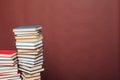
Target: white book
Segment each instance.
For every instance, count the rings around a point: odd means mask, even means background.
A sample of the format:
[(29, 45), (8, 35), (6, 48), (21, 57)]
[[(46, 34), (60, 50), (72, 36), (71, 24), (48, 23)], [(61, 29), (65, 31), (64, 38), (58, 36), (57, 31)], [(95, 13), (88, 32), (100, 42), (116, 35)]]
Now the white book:
[(34, 61), (33, 62), (43, 59), (43, 56), (41, 56), (35, 59), (25, 58), (20, 58), (18, 57), (19, 62), (20, 60), (27, 61), (32, 61), (30, 62)]
[(9, 70), (2, 70), (1, 69), (0, 74), (10, 72), (16, 72), (17, 74), (18, 70), (19, 69), (11, 69)]
[(44, 71), (44, 68), (33, 71), (29, 71), (21, 68), (18, 69), (29, 74), (32, 74)]
[(0, 71), (3, 70), (17, 69), (18, 68), (17, 64), (14, 66), (0, 66)]
[(26, 61), (21, 60), (18, 62), (29, 64), (33, 65), (43, 62), (45, 60), (40, 60), (36, 62)]
[(12, 60), (16, 58), (17, 56), (16, 55), (12, 57), (0, 57), (1, 62), (2, 61), (7, 60)]
[(0, 80), (2, 79), (11, 77), (12, 78), (16, 77), (20, 77), (20, 74), (12, 74), (4, 73), (6, 74), (2, 73), (4, 74), (0, 74)]
[(20, 32), (23, 31), (21, 32), (26, 31), (34, 31), (41, 30), (43, 28), (40, 26), (20, 26), (15, 28), (14, 27), (13, 32)]
[(13, 64), (18, 60), (16, 59), (14, 60), (6, 60), (2, 61), (4, 60), (0, 61), (0, 64)]
[(29, 67), (33, 67), (43, 65), (43, 62), (33, 65), (25, 63), (19, 62), (19, 65), (23, 65)]
[(37, 54), (33, 55), (35, 54), (32, 55), (28, 54), (18, 54), (17, 56), (20, 58), (33, 58), (31, 59), (35, 58), (34, 59), (39, 57), (43, 55), (43, 53), (39, 53)]
[(15, 71), (11, 71), (13, 72), (4, 72), (0, 74), (10, 74), (13, 75), (11, 74), (15, 75), (19, 73)]
[(33, 46), (15, 46), (19, 49), (36, 49), (43, 46), (43, 44), (39, 44), (41, 45)]
[(41, 48), (33, 49), (20, 49), (16, 50), (18, 51), (18, 54), (37, 54), (42, 51), (40, 50), (43, 50), (43, 47), (39, 47)]
[(37, 42), (16, 42), (16, 46), (35, 46), (39, 44), (42, 44), (43, 42), (44, 41), (40, 40)]
[(18, 67), (26, 70), (33, 71), (37, 70), (42, 69), (42, 65), (33, 67), (28, 67), (21, 65)]
[(1, 79), (0, 80), (23, 80), (19, 77), (10, 77)]

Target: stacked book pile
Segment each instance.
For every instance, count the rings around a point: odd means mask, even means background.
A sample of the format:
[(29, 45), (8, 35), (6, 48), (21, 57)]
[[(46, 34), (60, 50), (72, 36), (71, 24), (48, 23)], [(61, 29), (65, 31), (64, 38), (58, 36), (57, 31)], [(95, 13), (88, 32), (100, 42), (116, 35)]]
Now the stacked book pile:
[(18, 72), (17, 58), (17, 52), (13, 50), (0, 50), (0, 80), (22, 80), (20, 78), (20, 74)]
[(18, 51), (18, 55), (19, 67), (20, 72), (21, 70), (21, 75), (23, 79), (24, 80), (41, 80), (41, 78), (40, 74), (43, 70), (44, 72), (44, 68), (42, 67), (44, 59), (43, 61), (43, 42), (42, 44), (43, 37), (41, 33), (41, 31), (42, 27), (38, 26), (20, 26), (18, 27), (13, 29), (13, 31), (15, 35), (16, 43), (16, 47)]

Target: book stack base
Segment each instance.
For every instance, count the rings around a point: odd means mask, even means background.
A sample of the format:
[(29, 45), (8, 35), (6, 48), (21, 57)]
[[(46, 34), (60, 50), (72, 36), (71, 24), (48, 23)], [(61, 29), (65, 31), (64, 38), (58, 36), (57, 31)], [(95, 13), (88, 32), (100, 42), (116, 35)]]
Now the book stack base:
[(44, 59), (43, 58), (43, 37), (41, 33), (41, 31), (42, 27), (36, 26), (19, 26), (21, 27), (14, 28), (13, 31), (15, 35), (16, 43), (16, 47), (18, 51), (18, 56), (17, 54), (19, 63), (19, 69), (21, 72), (21, 76), (23, 80), (41, 80), (41, 75), (40, 75), (43, 70), (44, 72), (43, 63)]

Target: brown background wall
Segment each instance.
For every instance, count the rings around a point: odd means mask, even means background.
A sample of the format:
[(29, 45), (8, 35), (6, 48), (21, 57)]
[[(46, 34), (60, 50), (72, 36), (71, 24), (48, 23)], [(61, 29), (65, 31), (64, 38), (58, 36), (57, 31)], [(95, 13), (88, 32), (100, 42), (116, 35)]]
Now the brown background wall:
[(0, 0), (0, 49), (15, 49), (15, 42), (12, 30), (15, 27), (21, 25), (42, 25), (43, 27), (44, 42), (45, 50), (45, 72), (43, 72), (42, 79), (45, 80), (119, 80), (119, 44), (119, 34), (118, 36), (119, 31), (119, 27), (118, 23), (119, 19), (118, 10), (118, 0)]

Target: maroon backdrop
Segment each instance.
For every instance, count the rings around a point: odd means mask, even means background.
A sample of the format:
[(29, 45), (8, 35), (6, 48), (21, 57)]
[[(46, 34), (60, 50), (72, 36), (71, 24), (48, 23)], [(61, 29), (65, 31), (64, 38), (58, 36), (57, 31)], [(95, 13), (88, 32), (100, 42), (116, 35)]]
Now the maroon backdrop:
[(14, 27), (22, 25), (42, 25), (43, 27), (44, 42), (45, 52), (44, 57), (45, 55), (45, 65), (44, 63), (45, 70), (42, 76), (42, 80), (119, 80), (119, 46), (119, 16), (118, 11), (119, 9), (118, 4), (118, 0), (0, 0), (0, 49), (15, 49), (15, 41), (14, 36), (12, 30)]

